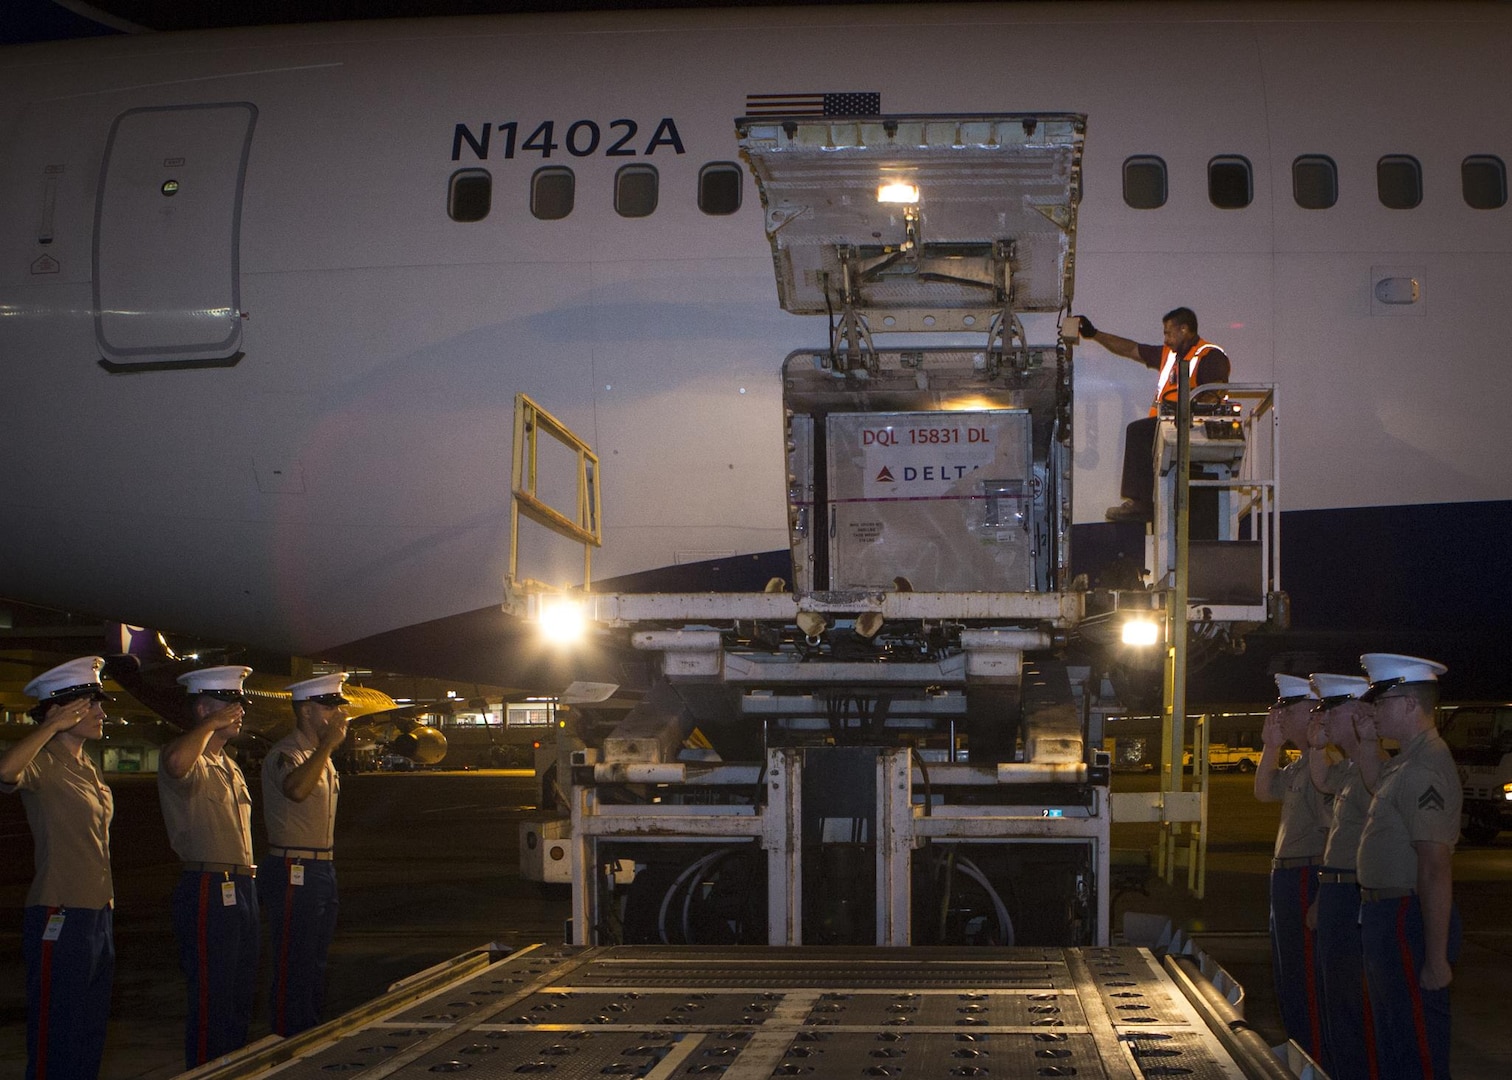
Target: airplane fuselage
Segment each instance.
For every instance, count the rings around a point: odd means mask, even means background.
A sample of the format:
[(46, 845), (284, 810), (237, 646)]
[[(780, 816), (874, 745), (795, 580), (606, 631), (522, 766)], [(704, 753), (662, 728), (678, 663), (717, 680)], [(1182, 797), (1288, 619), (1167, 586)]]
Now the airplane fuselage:
[[(1158, 342), (1161, 313), (1188, 304), (1233, 361), (1235, 381), (1276, 383), (1284, 422), (1283, 507), (1294, 510), (1512, 500), (1512, 469), (1499, 430), (1509, 388), (1499, 315), (1512, 286), (1512, 209), (1467, 203), (1467, 162), (1508, 156), (1504, 75), (1512, 15), (1499, 4), (1038, 5), (754, 10), (423, 21), (168, 35), (13, 48), (0, 55), (0, 378), (6, 405), (0, 431), (0, 596), (309, 654), (406, 625), (496, 605), (508, 559), (512, 402), (524, 391), (587, 439), (602, 458), (604, 544), (593, 573), (606, 576), (786, 547), (779, 365), (792, 349), (824, 345), (825, 323), (778, 310), (760, 201), (737, 151), (734, 124), (760, 94), (868, 92), (888, 114), (1072, 110), (1089, 117), (1076, 255), (1076, 307), (1116, 334)], [(1156, 375), (1086, 344), (1076, 352), (1076, 519), (1093, 522), (1116, 499), (1123, 425), (1147, 409)], [(568, 578), (582, 557), (532, 534), (518, 554), (532, 576)], [(739, 209), (700, 209), (702, 170), (739, 166)], [(1321, 160), (1334, 166), (1336, 202), (1319, 210), (1298, 203)], [(1392, 182), (1417, 162), (1421, 202), (1401, 209)], [(1158, 158), (1162, 206), (1129, 205), (1147, 198)]]

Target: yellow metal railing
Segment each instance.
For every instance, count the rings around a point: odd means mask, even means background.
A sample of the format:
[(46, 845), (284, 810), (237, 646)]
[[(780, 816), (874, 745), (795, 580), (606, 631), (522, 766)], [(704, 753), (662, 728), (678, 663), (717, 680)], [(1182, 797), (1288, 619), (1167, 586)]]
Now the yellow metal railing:
[[(519, 521), (521, 514), (552, 532), (584, 545), (583, 588), (587, 588), (591, 579), (591, 551), (602, 546), (599, 483), (599, 459), (588, 445), (563, 424), (521, 392), (515, 399), (510, 530), (509, 585), (510, 590), (558, 589), (544, 583), (520, 580), (518, 576)], [(576, 456), (576, 517), (571, 517), (546, 503), (538, 494), (538, 439), (543, 434), (560, 443)]]

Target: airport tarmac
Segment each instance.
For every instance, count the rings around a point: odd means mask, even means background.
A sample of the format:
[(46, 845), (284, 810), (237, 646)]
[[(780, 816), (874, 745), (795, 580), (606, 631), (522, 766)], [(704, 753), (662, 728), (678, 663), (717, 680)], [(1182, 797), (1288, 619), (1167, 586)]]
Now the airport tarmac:
[[(327, 1017), (357, 1006), (402, 977), (491, 940), (512, 945), (561, 940), (566, 901), (547, 897), (516, 873), (516, 823), (528, 814), (534, 785), (525, 777), (485, 772), (446, 773), (357, 774), (344, 777), (337, 835), (341, 914), (330, 962)], [(113, 1008), (103, 1076), (111, 1080), (170, 1077), (181, 1070), (183, 999), (167, 899), (179, 872), (161, 823), (152, 776), (111, 776), (118, 804), (112, 837), (117, 899), (117, 968)], [(1126, 893), (1117, 897), (1116, 918), (1130, 911), (1167, 914), (1191, 930), (1247, 989), (1246, 1018), (1274, 1042), (1280, 1034), (1270, 982), (1265, 883), (1278, 808), (1254, 803), (1247, 775), (1213, 777), (1207, 891), (1202, 901), (1156, 880), (1145, 895)], [(1462, 1080), (1491, 1080), (1512, 1074), (1512, 1040), (1506, 1039), (1504, 1005), (1512, 991), (1512, 922), (1512, 834), (1491, 847), (1463, 847), (1455, 858), (1456, 888), (1467, 935), (1453, 989), (1455, 1074)], [(30, 840), (19, 799), (0, 798), (0, 1007), (0, 1076), (20, 1075), (24, 1062), (25, 1005), (18, 931), (31, 867)], [(1115, 826), (1115, 848), (1137, 848), (1153, 841), (1154, 826)], [(1132, 790), (1154, 786), (1150, 776), (1119, 774), (1114, 787)], [(266, 1007), (260, 998), (253, 1025), (255, 1037), (267, 1031)], [(253, 835), (261, 843), (260, 820)]]

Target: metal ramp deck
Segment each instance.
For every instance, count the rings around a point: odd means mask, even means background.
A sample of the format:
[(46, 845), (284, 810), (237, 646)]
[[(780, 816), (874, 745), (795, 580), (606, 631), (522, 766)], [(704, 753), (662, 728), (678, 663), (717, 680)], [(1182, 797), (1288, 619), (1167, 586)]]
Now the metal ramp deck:
[(1197, 1078), (1274, 1075), (1275, 1063), (1236, 1059), (1220, 1037), (1234, 1021), (1207, 1011), (1201, 994), (1188, 994), (1148, 950), (1137, 948), (884, 948), (534, 947), (435, 984), (420, 996), (402, 991), (292, 1040), (268, 1039), (194, 1073), (198, 1077), (272, 1075), (291, 1080), (346, 1076), (403, 1078), (458, 1073), (478, 1080), (533, 1075), (573, 1080), (610, 1076), (651, 1078), (714, 1076), (735, 1080), (786, 1076), (930, 1078), (1145, 1077), (1183, 1076)]

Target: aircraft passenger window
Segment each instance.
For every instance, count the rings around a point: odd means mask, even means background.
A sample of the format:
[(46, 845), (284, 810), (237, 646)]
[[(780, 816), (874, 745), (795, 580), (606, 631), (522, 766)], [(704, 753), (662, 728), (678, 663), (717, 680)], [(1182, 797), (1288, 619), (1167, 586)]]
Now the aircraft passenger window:
[(549, 166), (536, 170), (532, 177), (530, 209), (533, 215), (540, 220), (559, 220), (568, 216), (573, 210), (575, 199), (575, 175), (569, 167)]
[(1134, 209), (1155, 209), (1164, 205), (1167, 198), (1167, 182), (1166, 165), (1162, 158), (1152, 156), (1136, 156), (1125, 159), (1123, 170), (1123, 192), (1125, 204)]
[(1505, 166), (1500, 158), (1488, 155), (1466, 157), (1461, 166), (1463, 197), (1468, 207), (1475, 209), (1499, 209), (1507, 203), (1507, 187)]
[(626, 218), (647, 217), (655, 211), (658, 201), (659, 178), (656, 167), (648, 165), (627, 165), (619, 168), (615, 178), (614, 205), (617, 213)]
[(488, 215), (491, 205), (491, 174), (485, 169), (468, 168), (456, 171), (451, 176), (449, 185), (448, 212), (450, 219), (459, 222), (474, 222), (482, 220)]
[(741, 206), (743, 170), (732, 162), (714, 162), (706, 165), (700, 170), (698, 181), (698, 206), (704, 213), (712, 215), (726, 215), (735, 213)]
[(1246, 158), (1238, 156), (1213, 157), (1208, 166), (1208, 182), (1210, 203), (1218, 209), (1241, 209), (1249, 206), (1253, 198), (1252, 172), (1250, 163)]
[(1294, 198), (1298, 206), (1305, 209), (1327, 209), (1333, 207), (1337, 200), (1337, 169), (1332, 159), (1321, 155), (1304, 155), (1295, 159), (1292, 168), (1293, 176)]
[(1420, 164), (1415, 158), (1405, 155), (1390, 155), (1380, 158), (1377, 167), (1378, 197), (1383, 206), (1392, 209), (1412, 209), (1418, 206), (1422, 199), (1422, 181)]

